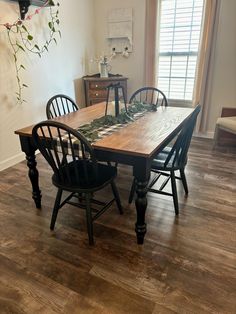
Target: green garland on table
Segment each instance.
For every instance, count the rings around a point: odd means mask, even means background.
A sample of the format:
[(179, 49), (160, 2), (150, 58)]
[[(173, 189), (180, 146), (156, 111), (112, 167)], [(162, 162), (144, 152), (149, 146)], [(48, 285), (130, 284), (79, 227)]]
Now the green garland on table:
[(126, 124), (134, 121), (134, 118), (135, 114), (144, 112), (156, 111), (156, 105), (146, 103), (138, 102), (134, 102), (133, 104), (129, 105), (126, 112), (124, 108), (122, 109), (120, 114), (116, 117), (115, 116), (107, 115), (97, 119), (94, 119), (91, 123), (83, 125), (78, 128), (78, 131), (82, 133), (91, 143), (99, 138), (98, 134), (100, 128), (104, 128), (118, 124)]

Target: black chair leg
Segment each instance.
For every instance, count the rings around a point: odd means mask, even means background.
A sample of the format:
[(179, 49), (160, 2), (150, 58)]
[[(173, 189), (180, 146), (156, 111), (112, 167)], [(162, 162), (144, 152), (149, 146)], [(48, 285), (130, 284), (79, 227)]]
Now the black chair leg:
[(180, 214), (179, 213), (178, 199), (177, 190), (176, 184), (175, 175), (174, 171), (171, 171), (171, 182), (173, 197), (175, 212), (176, 215)]
[(123, 214), (123, 209), (121, 203), (120, 198), (116, 185), (114, 181), (112, 181), (111, 184), (112, 189), (116, 203), (117, 203), (117, 206), (119, 210), (120, 214)]
[(57, 194), (55, 201), (53, 210), (52, 215), (50, 226), (50, 229), (53, 230), (54, 230), (55, 223), (56, 221), (59, 208), (62, 194), (62, 189), (58, 189)]
[(87, 226), (87, 230), (89, 239), (89, 243), (90, 245), (94, 245), (93, 232), (93, 223), (92, 219), (91, 204), (91, 196), (90, 194), (86, 194), (86, 214)]
[(135, 182), (135, 178), (134, 177), (132, 184), (129, 196), (129, 201), (128, 199), (129, 204), (131, 204), (133, 200), (135, 192), (135, 186), (136, 186)]
[(79, 203), (82, 203), (83, 199), (83, 194), (82, 193), (78, 193), (78, 199)]
[(180, 175), (181, 179), (185, 192), (186, 195), (188, 195), (188, 187), (186, 178), (185, 174), (184, 169), (180, 169)]

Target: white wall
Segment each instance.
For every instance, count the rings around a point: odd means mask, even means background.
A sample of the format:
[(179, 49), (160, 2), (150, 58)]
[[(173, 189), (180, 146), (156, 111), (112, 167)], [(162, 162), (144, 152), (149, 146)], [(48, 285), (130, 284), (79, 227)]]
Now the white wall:
[(222, 107), (236, 107), (236, 34), (236, 20), (235, 16), (236, 10), (236, 0), (222, 0), (221, 3), (218, 32), (217, 33), (217, 37), (215, 55), (213, 67), (213, 78), (211, 85), (212, 90), (210, 100), (210, 110), (207, 121), (207, 131), (210, 135), (214, 132), (216, 119), (220, 116)]
[(130, 55), (129, 58), (125, 58), (119, 55), (111, 62), (113, 74), (121, 74), (129, 78), (128, 83), (128, 96), (134, 91), (139, 88), (143, 86), (144, 79), (143, 75), (144, 71), (144, 41), (145, 19), (145, 0), (94, 0), (95, 29), (96, 45), (96, 52), (98, 56), (104, 52), (110, 52), (108, 42), (106, 38), (107, 34), (107, 21), (108, 15), (110, 10), (116, 8), (133, 8), (133, 51)]
[[(14, 133), (15, 130), (40, 121), (46, 118), (45, 109), (47, 100), (53, 95), (57, 93), (63, 93), (75, 98), (82, 103), (83, 101), (83, 90), (76, 79), (81, 77), (89, 72), (89, 67), (88, 60), (89, 56), (94, 54), (93, 12), (93, 0), (72, 0), (66, 1), (60, 0), (60, 29), (62, 34), (62, 38), (58, 40), (58, 45), (52, 44), (48, 53), (44, 54), (41, 59), (37, 56), (22, 57), (22, 62), (27, 69), (23, 76), (23, 82), (29, 86), (24, 95), (27, 102), (20, 105), (16, 103), (15, 91), (17, 90), (14, 68), (5, 29), (0, 25), (0, 125), (0, 170), (12, 165), (18, 161), (23, 159), (23, 155), (20, 150), (19, 139)], [(12, 23), (18, 18), (18, 4), (6, 1), (0, 1), (0, 24), (7, 22)], [(47, 29), (47, 14), (48, 8), (41, 12), (39, 17), (34, 17), (29, 24), (33, 25), (33, 29), (39, 38), (45, 36), (45, 26)], [(74, 80), (76, 80), (76, 89), (79, 93), (75, 95), (74, 88)], [(36, 8), (31, 6), (31, 12)]]

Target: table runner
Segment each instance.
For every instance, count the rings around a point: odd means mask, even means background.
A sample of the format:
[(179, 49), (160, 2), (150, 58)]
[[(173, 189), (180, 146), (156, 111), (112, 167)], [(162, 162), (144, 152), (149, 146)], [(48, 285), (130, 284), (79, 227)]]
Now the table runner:
[[(127, 126), (134, 121), (138, 119), (148, 112), (157, 110), (152, 105), (143, 103), (135, 103), (130, 106), (129, 105), (128, 114), (122, 112), (117, 118), (110, 116), (105, 116), (101, 118), (96, 119), (89, 124), (84, 125), (80, 126), (77, 130), (92, 144), (101, 139)], [(63, 146), (67, 154), (71, 155), (71, 150), (69, 138), (67, 133), (62, 134)], [(71, 140), (76, 156), (81, 157), (81, 149), (80, 144), (78, 139), (72, 136)], [(61, 148), (60, 138), (55, 139), (58, 151), (62, 153)], [(124, 123), (108, 124), (112, 123), (112, 119), (123, 122)], [(101, 126), (101, 121), (109, 123)], [(96, 128), (96, 122), (99, 126)], [(91, 127), (93, 123), (95, 126)]]

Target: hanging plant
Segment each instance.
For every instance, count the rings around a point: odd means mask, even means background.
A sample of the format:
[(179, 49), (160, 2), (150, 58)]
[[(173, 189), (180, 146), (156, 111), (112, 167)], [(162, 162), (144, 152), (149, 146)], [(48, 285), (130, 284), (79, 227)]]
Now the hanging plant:
[[(21, 72), (27, 69), (20, 61), (19, 55), (22, 53), (32, 53), (38, 55), (40, 58), (44, 52), (49, 50), (48, 49), (52, 42), (53, 43), (58, 44), (56, 39), (58, 35), (61, 37), (61, 33), (59, 29), (59, 2), (56, 3), (56, 9), (53, 9), (54, 3), (52, 0), (48, 0), (40, 7), (35, 10), (33, 14), (27, 15), (24, 20), (18, 19), (15, 23), (11, 24), (10, 23), (0, 24), (6, 28), (9, 42), (12, 51), (15, 68), (17, 84), (17, 89), (16, 96), (19, 103), (26, 102), (23, 98), (23, 90), (28, 87), (26, 84), (21, 81)], [(51, 6), (49, 7), (50, 13), (50, 19), (48, 22), (47, 27), (49, 30), (49, 36), (47, 40), (40, 46), (37, 42), (27, 26), (29, 21), (36, 15), (38, 15), (42, 9), (43, 9), (47, 6)]]

